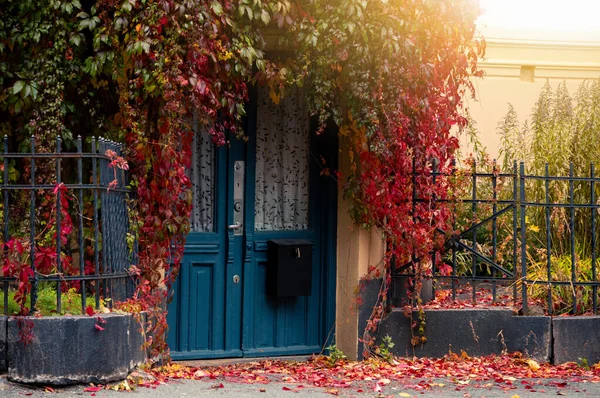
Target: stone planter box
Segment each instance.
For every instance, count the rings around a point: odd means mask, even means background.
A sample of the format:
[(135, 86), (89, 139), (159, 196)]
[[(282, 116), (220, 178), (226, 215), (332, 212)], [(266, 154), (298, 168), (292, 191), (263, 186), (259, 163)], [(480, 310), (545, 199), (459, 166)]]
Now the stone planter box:
[(8, 370), (8, 379), (15, 382), (60, 385), (79, 383), (104, 383), (125, 378), (132, 369), (145, 361), (146, 355), (142, 347), (144, 340), (140, 330), (140, 325), (131, 314), (101, 314), (104, 323), (100, 324), (104, 331), (96, 328), (97, 318), (88, 316), (39, 317), (27, 317), (33, 324), (33, 341), (25, 346), (19, 339), (19, 326), (16, 317), (0, 316), (0, 370)]

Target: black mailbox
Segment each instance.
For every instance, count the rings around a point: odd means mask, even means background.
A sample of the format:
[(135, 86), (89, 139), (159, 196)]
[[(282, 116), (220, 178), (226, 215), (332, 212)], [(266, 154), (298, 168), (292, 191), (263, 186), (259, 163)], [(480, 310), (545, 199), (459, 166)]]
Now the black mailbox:
[(267, 271), (267, 294), (271, 296), (283, 297), (298, 296), (307, 296), (311, 295), (313, 245), (309, 242), (304, 240), (295, 240), (284, 239), (280, 240), (268, 240)]

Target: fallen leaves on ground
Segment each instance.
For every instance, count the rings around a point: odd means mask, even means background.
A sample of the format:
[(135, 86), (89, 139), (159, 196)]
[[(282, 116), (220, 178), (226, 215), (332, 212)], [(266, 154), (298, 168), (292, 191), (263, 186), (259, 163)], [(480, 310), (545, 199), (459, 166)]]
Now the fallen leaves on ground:
[[(478, 308), (496, 307), (509, 308), (516, 312), (522, 305), (522, 301), (519, 296), (516, 299), (511, 291), (511, 286), (506, 286), (498, 285), (494, 296), (493, 289), (479, 286), (475, 287), (475, 296), (473, 296), (473, 287), (468, 283), (455, 289), (454, 296), (451, 288), (447, 284), (436, 289), (434, 299), (428, 302), (422, 304), (423, 309), (455, 309)], [(537, 307), (544, 307), (545, 303), (540, 300), (529, 297), (528, 304), (530, 308)], [(404, 310), (413, 309), (410, 306)]]
[(87, 387), (82, 390), (85, 392), (96, 392), (101, 391), (104, 387), (100, 385), (101, 386), (96, 386), (92, 385), (89, 387)]
[(397, 359), (392, 363), (377, 360), (355, 361), (340, 361), (332, 367), (323, 356), (316, 356), (305, 362), (295, 362), (275, 360), (265, 360), (224, 366), (199, 368), (184, 366), (176, 363), (159, 368), (152, 371), (153, 380), (144, 379), (135, 384), (152, 388), (174, 379), (202, 380), (213, 383), (214, 388), (223, 388), (222, 381), (229, 382), (267, 385), (272, 382), (286, 383), (282, 390), (293, 392), (303, 388), (302, 384), (323, 388), (332, 395), (337, 395), (340, 389), (352, 389), (356, 391), (372, 391), (378, 393), (391, 382), (399, 383), (404, 389), (419, 392), (442, 386), (441, 379), (446, 383), (450, 383), (454, 389), (471, 388), (476, 382), (478, 386), (488, 388), (494, 386), (507, 390), (514, 389), (517, 384), (533, 392), (542, 385), (543, 379), (560, 379), (546, 381), (546, 386), (564, 387), (569, 382), (600, 382), (600, 367), (594, 367), (586, 370), (574, 362), (555, 366), (523, 357), (520, 353), (498, 356), (470, 357), (464, 353), (461, 355), (451, 354), (439, 359), (428, 358), (412, 359)]

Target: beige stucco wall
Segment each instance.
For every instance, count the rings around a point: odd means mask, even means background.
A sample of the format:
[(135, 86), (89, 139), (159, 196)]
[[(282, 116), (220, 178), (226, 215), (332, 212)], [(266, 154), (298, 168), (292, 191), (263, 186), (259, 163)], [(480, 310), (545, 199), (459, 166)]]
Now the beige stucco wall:
[[(549, 81), (554, 89), (562, 82), (566, 82), (569, 92), (573, 95), (583, 80), (600, 78), (600, 43), (580, 41), (567, 42), (540, 40), (529, 40), (494, 38), (486, 38), (487, 44), (486, 58), (479, 63), (486, 74), (483, 78), (474, 80), (477, 93), (477, 100), (467, 99), (467, 106), (481, 133), (481, 140), (493, 158), (498, 156), (500, 140), (497, 130), (497, 123), (507, 114), (509, 102), (513, 105), (522, 123), (526, 119), (530, 119), (531, 110), (535, 104), (545, 82)], [(523, 67), (534, 67), (533, 81), (521, 78), (521, 68)], [(461, 145), (466, 145), (466, 136), (461, 138)]]
[[(350, 358), (356, 359), (358, 352), (358, 286), (360, 279), (367, 274), (369, 266), (381, 266), (381, 262), (384, 252), (384, 244), (379, 234), (375, 231), (369, 231), (361, 230), (353, 224), (348, 212), (349, 203), (344, 199), (341, 185), (338, 196), (337, 257), (336, 298), (336, 340), (337, 348), (341, 350)], [(344, 137), (340, 137), (340, 145), (339, 168), (343, 173), (349, 169), (346, 147)]]

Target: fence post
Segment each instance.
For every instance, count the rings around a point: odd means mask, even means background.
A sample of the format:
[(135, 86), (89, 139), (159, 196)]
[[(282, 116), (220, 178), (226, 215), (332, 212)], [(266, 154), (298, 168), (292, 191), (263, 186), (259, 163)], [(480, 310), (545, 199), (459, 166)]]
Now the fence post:
[[(547, 162), (545, 165), (545, 190), (546, 212), (546, 238), (547, 260), (547, 280), (550, 282), (552, 277), (551, 273), (551, 224), (550, 209), (549, 186), (550, 179), (549, 176), (549, 166)], [(548, 314), (552, 315), (553, 311), (552, 296), (552, 285), (548, 282)]]
[[(6, 244), (9, 240), (9, 193), (7, 188), (8, 182), (8, 157), (4, 155), (3, 164), (4, 168), (3, 173), (3, 181), (4, 211), (4, 237), (3, 235), (5, 256), (7, 255), (8, 249)], [(3, 284), (4, 300), (4, 311), (7, 316), (8, 314), (8, 300), (9, 282), (5, 280)], [(4, 154), (7, 155), (8, 153), (8, 139), (7, 135), (4, 135)]]
[[(497, 211), (497, 179), (496, 175), (497, 171), (497, 163), (495, 158), (493, 161), (492, 175), (493, 203), (493, 214), (495, 215)], [(497, 260), (497, 219), (495, 216), (492, 221), (492, 260), (495, 264)], [(492, 270), (493, 285), (492, 283), (492, 299), (495, 304), (497, 297), (497, 285), (496, 281), (497, 271), (494, 267)]]
[(520, 173), (519, 177), (520, 181), (520, 216), (521, 226), (520, 224), (521, 232), (521, 259), (522, 301), (522, 311), (524, 315), (528, 315), (527, 286), (527, 273), (526, 230), (527, 226), (526, 225), (525, 182), (525, 169), (524, 162), (520, 162)]
[(36, 198), (35, 183), (35, 138), (32, 134), (30, 143), (31, 147), (30, 149), (31, 155), (30, 163), (31, 169), (31, 186), (32, 188), (30, 192), (30, 265), (33, 273), (31, 295), (30, 311), (32, 314), (35, 310), (35, 306), (37, 301), (37, 285), (38, 281), (35, 263), (35, 210)]
[(595, 191), (595, 167), (593, 161), (590, 165), (591, 191), (591, 196), (590, 200), (591, 206), (591, 238), (592, 254), (591, 252), (592, 260), (592, 282), (594, 282), (592, 289), (593, 312), (596, 316), (597, 312), (597, 298), (598, 288), (596, 284), (597, 280), (596, 259), (596, 221), (595, 216), (597, 208), (596, 204)]
[(517, 220), (518, 214), (518, 210), (517, 206), (518, 200), (518, 186), (517, 182), (518, 176), (517, 162), (515, 160), (513, 163), (513, 264), (515, 279), (515, 283), (513, 283), (513, 299), (515, 306), (517, 303), (517, 282), (516, 278), (518, 267), (518, 236), (517, 238), (518, 228)]
[[(454, 302), (456, 299), (456, 251), (457, 247), (456, 238), (456, 204), (457, 202), (455, 197), (452, 202), (454, 207), (452, 214), (453, 219), (452, 244), (452, 277), (451, 281), (452, 291), (452, 298)], [(454, 181), (456, 178), (456, 160), (452, 158), (452, 174)]]
[[(417, 179), (416, 160), (413, 155), (412, 162), (412, 218), (413, 228), (415, 228), (416, 217), (415, 215), (416, 211), (417, 193), (416, 189)], [(413, 289), (412, 293), (411, 302), (412, 307), (415, 307), (417, 302), (416, 293), (416, 289), (417, 283), (416, 278), (421, 276), (417, 275), (415, 266), (416, 260), (416, 255), (414, 247), (414, 243), (412, 243), (412, 253), (411, 258), (414, 277), (413, 282)]]
[[(575, 217), (574, 194), (574, 185), (573, 164), (571, 161), (569, 168), (569, 186), (570, 208), (570, 222), (571, 264), (571, 273), (572, 283), (576, 283), (576, 267), (575, 244)], [(576, 288), (573, 284), (573, 294), (572, 292), (573, 303), (572, 314), (576, 313), (577, 306), (576, 295)]]
[[(432, 183), (434, 187), (436, 186), (436, 176), (438, 163), (438, 159), (434, 157), (432, 164)], [(437, 252), (434, 247), (432, 255), (432, 279), (435, 275), (436, 269), (436, 258)], [(437, 207), (437, 197), (435, 193), (435, 189), (434, 188), (432, 200), (432, 205)], [(435, 282), (430, 285), (432, 286), (431, 290), (432, 296), (435, 300)], [(435, 238), (434, 243), (435, 245)], [(434, 233), (435, 235), (435, 230)]]
[[(79, 240), (79, 245), (80, 275), (85, 277), (85, 262), (84, 255), (83, 222), (83, 173), (82, 158), (83, 154), (82, 147), (82, 138), (79, 134), (77, 138), (77, 150), (78, 156), (77, 160), (78, 178), (78, 182), (79, 186), (78, 190), (79, 210), (79, 232), (78, 236)], [(84, 278), (81, 282), (81, 294), (82, 314), (85, 314), (86, 310), (86, 282)]]
[[(62, 276), (61, 249), (61, 193), (60, 189), (56, 189), (56, 217), (57, 235), (56, 242), (57, 264), (57, 272), (59, 276)], [(61, 137), (58, 135), (56, 142), (56, 152), (57, 156), (56, 161), (56, 183), (58, 188), (61, 182), (61, 159), (60, 155), (61, 151)], [(60, 314), (62, 309), (61, 294), (61, 281), (57, 280), (57, 290), (56, 294), (57, 300), (57, 313)]]
[[(473, 160), (472, 177), (472, 221), (475, 226), (477, 223), (476, 219), (477, 209), (477, 177), (476, 160)], [(476, 285), (477, 263), (476, 255), (472, 255), (472, 300), (473, 304), (476, 304)], [(477, 252), (477, 228), (474, 226), (473, 231), (472, 246), (473, 252)]]
[[(95, 275), (100, 276), (99, 251), (99, 232), (98, 209), (98, 196), (99, 184), (97, 170), (98, 155), (96, 141), (95, 137), (92, 137), (92, 175), (94, 188), (93, 189), (93, 213), (94, 235), (94, 255)], [(100, 288), (103, 280), (97, 279), (95, 289), (95, 304), (97, 310), (100, 306)]]

